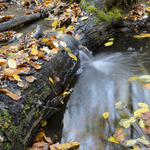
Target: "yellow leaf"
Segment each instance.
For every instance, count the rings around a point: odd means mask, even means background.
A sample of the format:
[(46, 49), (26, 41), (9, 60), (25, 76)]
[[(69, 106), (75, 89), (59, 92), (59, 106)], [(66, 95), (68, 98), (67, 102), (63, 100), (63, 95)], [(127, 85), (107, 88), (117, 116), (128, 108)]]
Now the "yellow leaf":
[(42, 39), (44, 43), (46, 43), (51, 40), (48, 38), (44, 38)]
[(15, 69), (17, 66), (16, 61), (13, 59), (9, 59), (8, 62), (8, 66), (11, 68)]
[(135, 76), (131, 77), (127, 80), (130, 81), (134, 81), (138, 79), (140, 77), (138, 76)]
[(37, 55), (39, 51), (37, 50), (37, 46), (36, 45), (32, 45), (32, 49), (31, 50), (30, 55)]
[(71, 50), (69, 48), (65, 47), (64, 47), (67, 51), (71, 52)]
[(133, 123), (136, 121), (135, 117), (131, 117), (130, 119), (124, 121), (123, 124), (124, 127), (127, 128)]
[(147, 108), (143, 108), (139, 109), (134, 112), (134, 116), (135, 118), (139, 117), (142, 113), (149, 112), (149, 109)]
[(145, 108), (146, 108), (150, 107), (145, 103), (141, 103), (143, 102), (139, 103), (138, 102), (138, 106)]
[(118, 144), (120, 143), (116, 141), (114, 137), (110, 136), (112, 137), (108, 138), (108, 141), (113, 142)]
[(88, 18), (88, 16), (85, 16), (80, 19), (82, 21), (89, 19)]
[(102, 115), (104, 119), (107, 119), (109, 115), (109, 112), (104, 112)]
[(137, 143), (137, 139), (133, 139), (135, 140), (126, 140), (125, 142), (127, 147), (128, 146), (133, 146)]
[(22, 81), (18, 75), (17, 74), (13, 74), (13, 78), (14, 77), (16, 81)]
[(58, 24), (57, 20), (53, 22), (52, 25), (53, 28), (56, 28)]
[(44, 121), (41, 126), (43, 127), (47, 125), (47, 121)]
[(142, 129), (145, 128), (145, 125), (143, 120), (141, 119), (140, 118), (139, 124)]
[(71, 150), (76, 149), (79, 147), (80, 143), (73, 141), (74, 142), (70, 142), (64, 143), (59, 145), (58, 148), (60, 148), (62, 150), (73, 149)]
[(74, 27), (70, 25), (69, 26), (67, 29), (68, 30), (74, 30)]
[(111, 41), (104, 44), (105, 47), (110, 46), (113, 44), (113, 41)]
[(64, 47), (68, 46), (67, 45), (65, 41), (60, 41), (60, 45), (62, 45)]
[(115, 38), (111, 38), (107, 41), (113, 41), (114, 39)]
[(50, 77), (49, 76), (49, 80), (54, 86), (54, 82), (52, 78)]
[(69, 57), (73, 58), (76, 62), (77, 61), (77, 57), (73, 54), (70, 52), (68, 52)]

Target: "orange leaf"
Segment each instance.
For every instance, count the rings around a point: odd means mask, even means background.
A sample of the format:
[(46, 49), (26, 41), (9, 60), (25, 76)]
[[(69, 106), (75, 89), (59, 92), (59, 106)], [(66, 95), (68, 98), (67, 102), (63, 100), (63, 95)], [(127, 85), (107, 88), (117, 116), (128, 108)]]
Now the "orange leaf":
[(43, 54), (44, 55), (41, 51), (38, 55), (38, 58), (43, 58)]
[(9, 76), (9, 80), (12, 81), (16, 81), (14, 77), (13, 76)]
[(80, 40), (81, 37), (77, 34), (76, 33), (75, 38), (78, 40)]
[(6, 89), (0, 89), (1, 93), (2, 92), (8, 93), (10, 91)]
[(51, 57), (47, 56), (48, 55), (43, 55), (43, 59), (47, 61), (50, 61)]
[(60, 49), (56, 48), (54, 48), (51, 50), (50, 51), (51, 54), (55, 54), (59, 52), (57, 51)]
[(0, 66), (2, 66), (6, 61), (6, 59), (0, 59)]
[(11, 92), (5, 94), (10, 97), (14, 100), (18, 100), (22, 97)]
[(54, 82), (55, 80), (56, 82), (56, 83), (60, 81), (60, 80), (57, 76), (53, 75)]
[(5, 75), (9, 76), (13, 76), (14, 70), (10, 69), (5, 69), (4, 71)]
[(28, 83), (25, 81), (19, 81), (17, 84), (18, 86), (23, 88), (24, 89), (28, 88)]
[(143, 86), (148, 89), (150, 89), (150, 83), (146, 84)]
[(26, 81), (31, 83), (35, 80), (37, 79), (33, 76), (27, 76), (25, 79)]
[(35, 62), (31, 65), (36, 69), (41, 69), (41, 66), (36, 63), (38, 62)]

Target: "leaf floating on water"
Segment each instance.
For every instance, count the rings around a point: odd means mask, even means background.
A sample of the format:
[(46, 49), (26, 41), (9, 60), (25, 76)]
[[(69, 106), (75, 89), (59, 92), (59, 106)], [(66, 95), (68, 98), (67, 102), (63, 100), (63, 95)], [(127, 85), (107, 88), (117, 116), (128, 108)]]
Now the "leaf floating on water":
[(115, 109), (121, 110), (122, 109), (126, 107), (127, 105), (127, 104), (121, 101), (117, 102), (115, 105)]
[(113, 41), (114, 39), (115, 38), (111, 38), (107, 41)]
[(8, 62), (8, 66), (11, 68), (15, 69), (17, 66), (16, 61), (13, 59), (9, 59)]
[(112, 41), (105, 43), (104, 46), (107, 47), (113, 45), (113, 41)]
[(85, 16), (83, 17), (79, 20), (84, 21), (88, 19), (88, 16)]
[(52, 25), (53, 28), (57, 28), (58, 24), (58, 21), (57, 20), (53, 22)]
[(150, 89), (150, 83), (146, 84), (143, 86), (148, 89)]
[(144, 76), (140, 76), (139, 79), (141, 82), (146, 82), (144, 83), (150, 82), (150, 75), (142, 75)]
[(104, 119), (107, 119), (109, 115), (109, 112), (104, 112), (102, 115)]
[(56, 82), (56, 83), (60, 81), (60, 80), (57, 76), (53, 75), (54, 82), (55, 80)]
[(54, 86), (54, 82), (52, 78), (50, 77), (49, 76), (49, 80)]
[(133, 139), (135, 140), (126, 140), (125, 144), (126, 142), (126, 146), (134, 146), (136, 144), (137, 140), (138, 139)]
[(57, 51), (60, 49), (56, 48), (54, 48), (51, 50), (50, 51), (51, 54), (55, 54), (59, 52)]
[(148, 108), (149, 107), (148, 104), (144, 103), (140, 102), (142, 103), (138, 103), (138, 106), (145, 108)]
[(138, 77), (140, 76), (134, 76), (130, 77), (127, 81), (134, 81), (140, 78)]
[(73, 54), (70, 52), (68, 52), (69, 57), (73, 58), (76, 62), (77, 61), (77, 57)]
[(65, 150), (70, 149), (74, 150), (72, 149), (77, 149), (79, 147), (80, 143), (73, 141), (74, 142), (69, 142), (61, 144), (58, 146), (60, 149), (61, 150)]
[(60, 45), (62, 45), (64, 47), (68, 46), (67, 45), (65, 41), (60, 41)]
[(147, 108), (142, 108), (140, 109), (139, 109), (134, 112), (134, 116), (135, 118), (140, 117), (140, 116), (142, 113), (149, 112), (149, 109)]
[(145, 125), (143, 120), (141, 119), (140, 118), (139, 124), (142, 129), (145, 128)]
[(111, 136), (112, 137), (108, 138), (108, 141), (113, 142), (119, 144), (119, 142), (117, 142), (115, 138)]
[(64, 47), (67, 51), (71, 52), (71, 51), (68, 47)]
[(2, 92), (8, 93), (10, 91), (6, 89), (0, 89), (1, 93)]
[(10, 97), (14, 100), (18, 100), (22, 97), (11, 92), (5, 94)]
[(75, 38), (78, 40), (80, 40), (81, 37), (77, 34), (76, 33)]
[(127, 128), (136, 121), (135, 117), (131, 117), (130, 119), (124, 121), (123, 123), (123, 127)]

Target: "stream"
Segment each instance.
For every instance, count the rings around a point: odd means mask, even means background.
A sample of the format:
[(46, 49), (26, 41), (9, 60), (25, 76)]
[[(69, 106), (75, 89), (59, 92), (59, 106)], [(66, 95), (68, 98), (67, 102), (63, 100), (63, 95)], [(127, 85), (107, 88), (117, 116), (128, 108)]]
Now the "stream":
[[(121, 34), (117, 33), (115, 37), (114, 43), (112, 46), (108, 47), (101, 46), (94, 52), (93, 56), (87, 52), (86, 53), (82, 52), (80, 54), (81, 63), (83, 72), (78, 76), (76, 78), (74, 82), (74, 91), (70, 96), (66, 106), (64, 105), (58, 113), (54, 114), (48, 123), (48, 128), (62, 138), (61, 139), (61, 143), (71, 141), (76, 141), (80, 143), (79, 150), (99, 150), (104, 149), (108, 150), (113, 149), (117, 150), (124, 149), (128, 149), (123, 146), (108, 141), (108, 138), (114, 134), (117, 128), (121, 127), (118, 123), (120, 119), (127, 118), (126, 112), (115, 110), (115, 103), (121, 101), (122, 101), (130, 105), (128, 108), (131, 113), (140, 107), (136, 104), (139, 102), (144, 102), (150, 105), (150, 91), (144, 88), (144, 85), (138, 82), (134, 81), (129, 82), (126, 80), (132, 76), (139, 76), (144, 74), (150, 71), (150, 54), (149, 49), (150, 45), (149, 38), (141, 39), (134, 39), (132, 34), (129, 35), (125, 34)], [(126, 134), (127, 139), (136, 138), (141, 136), (134, 130), (129, 127), (126, 131), (127, 135)], [(105, 120), (101, 115), (105, 112), (109, 112), (109, 117)], [(56, 126), (56, 129), (52, 128)], [(64, 112), (64, 116), (62, 115)]]

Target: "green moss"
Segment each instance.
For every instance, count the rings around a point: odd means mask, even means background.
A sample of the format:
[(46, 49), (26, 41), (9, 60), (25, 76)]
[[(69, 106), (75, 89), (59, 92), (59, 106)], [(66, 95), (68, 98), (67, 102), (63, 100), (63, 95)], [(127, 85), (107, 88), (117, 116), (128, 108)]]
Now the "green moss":
[(92, 5), (91, 5), (86, 8), (86, 9), (88, 13), (94, 13), (96, 17), (94, 19), (95, 22), (104, 21), (106, 21), (111, 22), (113, 18), (117, 19), (122, 18), (122, 16), (120, 12), (122, 11), (116, 8), (115, 7), (111, 8), (112, 9), (105, 13), (103, 11), (99, 10), (95, 7)]
[(40, 113), (39, 109), (38, 111), (37, 109), (33, 114), (34, 117), (36, 118)]
[(81, 0), (80, 4), (80, 8), (83, 9), (90, 5), (90, 3), (89, 2), (85, 2), (85, 0)]
[(4, 148), (4, 150), (8, 150), (10, 148), (11, 144), (9, 143), (7, 143)]

